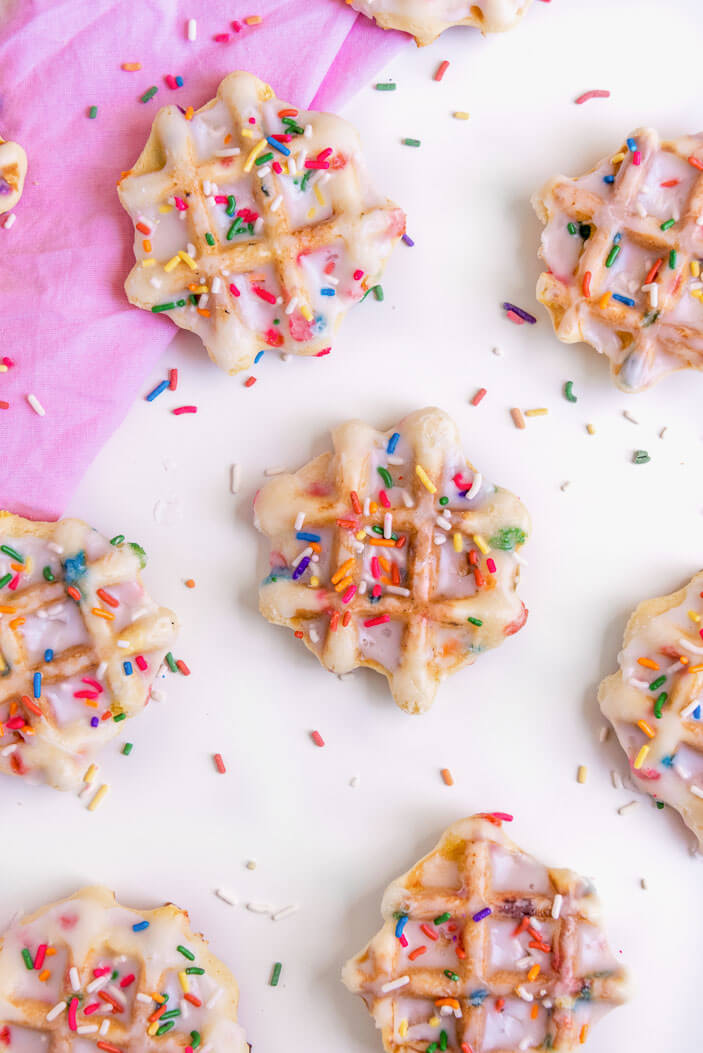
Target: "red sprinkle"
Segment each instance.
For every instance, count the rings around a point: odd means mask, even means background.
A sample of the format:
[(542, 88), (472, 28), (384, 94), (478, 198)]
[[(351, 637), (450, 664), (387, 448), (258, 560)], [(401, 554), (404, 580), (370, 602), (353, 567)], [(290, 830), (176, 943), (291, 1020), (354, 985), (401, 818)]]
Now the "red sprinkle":
[(253, 376), (249, 376), (246, 380), (244, 384), (244, 386), (248, 388), (252, 386), (256, 383), (257, 378)]
[(99, 588), (97, 591), (97, 595), (106, 603), (111, 607), (116, 608), (120, 605), (118, 600), (110, 594), (103, 588)]
[(234, 283), (230, 283), (229, 287), (229, 291), (236, 297), (240, 297), (240, 292)]
[(366, 619), (363, 623), (365, 627), (372, 627), (377, 625), (386, 623), (390, 621), (390, 614), (384, 614), (368, 619)]
[(610, 91), (606, 90), (590, 90), (579, 96), (575, 101), (576, 104), (580, 105), (594, 98), (606, 98), (610, 97)]
[(47, 944), (42, 944), (38, 946), (37, 951), (34, 962), (34, 970), (41, 970), (44, 963), (45, 958), (47, 949)]
[(217, 771), (221, 774), (226, 774), (226, 769), (225, 764), (222, 757), (220, 753), (216, 753), (214, 756), (214, 760)]
[(193, 405), (187, 405), (179, 407), (173, 409), (172, 412), (174, 415), (189, 414), (193, 414), (197, 413), (197, 407)]
[(130, 986), (134, 982), (135, 978), (135, 974), (131, 973), (120, 980), (120, 987), (124, 989)]
[(358, 269), (354, 271), (353, 276), (354, 280), (359, 281), (364, 275), (364, 271), (360, 269)]
[(690, 164), (698, 170), (703, 171), (703, 163), (694, 156), (690, 156), (688, 159), (689, 164)]
[(67, 593), (74, 601), (79, 602), (81, 599), (81, 595), (78, 589), (74, 586), (70, 586), (66, 589)]
[(331, 353), (331, 348), (327, 347), (318, 352), (315, 357), (323, 357)]
[(169, 390), (176, 390), (178, 382), (178, 368), (170, 368), (169, 371)]
[(10, 405), (8, 401), (0, 400), (0, 409), (9, 409)]
[(276, 304), (276, 297), (272, 293), (267, 290), (256, 285), (253, 285), (253, 290), (259, 297), (270, 304)]
[(487, 389), (483, 388), (479, 388), (471, 401), (471, 406), (476, 406), (480, 403), (487, 393)]
[(441, 81), (443, 77), (450, 65), (449, 61), (445, 60), (440, 64), (435, 73), (433, 79), (437, 82)]
[(187, 665), (181, 658), (176, 661), (176, 665), (183, 676), (189, 676), (191, 671)]
[(314, 744), (319, 747), (324, 747), (325, 743), (322, 737), (318, 731), (313, 731), (311, 734), (311, 738)]

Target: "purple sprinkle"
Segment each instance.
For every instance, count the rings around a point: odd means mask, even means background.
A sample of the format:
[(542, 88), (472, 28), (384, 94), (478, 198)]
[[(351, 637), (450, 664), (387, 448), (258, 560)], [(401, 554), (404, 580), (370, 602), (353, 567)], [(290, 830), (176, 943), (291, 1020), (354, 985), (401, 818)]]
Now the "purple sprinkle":
[(292, 580), (296, 580), (301, 577), (307, 568), (311, 561), (310, 557), (307, 556), (302, 559), (293, 572), (292, 576)]
[(99, 726), (100, 721), (98, 717), (94, 716), (93, 718), (92, 716), (90, 723), (91, 723), (91, 727), (95, 728)]
[(403, 242), (410, 247), (413, 247), (415, 244), (414, 240), (405, 232), (402, 237)]
[(525, 321), (531, 324), (535, 324), (537, 320), (533, 315), (511, 303), (505, 301), (501, 306), (507, 311), (512, 311)]
[(479, 922), (489, 916), (492, 912), (491, 908), (487, 907), (474, 914), (472, 920), (475, 922)]
[(8, 195), (12, 192), (12, 188), (5, 178), (0, 176), (0, 194), (4, 195)]

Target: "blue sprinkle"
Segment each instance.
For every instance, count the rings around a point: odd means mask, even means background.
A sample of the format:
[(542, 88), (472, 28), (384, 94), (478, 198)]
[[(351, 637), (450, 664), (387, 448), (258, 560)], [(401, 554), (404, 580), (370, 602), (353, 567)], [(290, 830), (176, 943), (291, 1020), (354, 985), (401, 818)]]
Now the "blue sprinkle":
[(614, 236), (613, 241), (614, 244), (618, 244), (621, 242), (622, 238), (622, 233), (619, 232)]
[(662, 764), (669, 768), (673, 767), (674, 760), (675, 758), (675, 754), (671, 754), (662, 758)]
[(694, 719), (699, 720), (701, 719), (701, 707), (699, 704), (693, 712), (693, 715)]
[(413, 239), (406, 233), (402, 235), (402, 240), (408, 247), (414, 247), (415, 243)]
[(631, 298), (624, 296), (620, 294), (613, 294), (612, 299), (622, 303), (630, 307), (635, 307), (635, 301)]
[(406, 925), (408, 921), (408, 915), (403, 915), (398, 918), (395, 930), (395, 934), (396, 938), (400, 938)]
[(268, 136), (266, 139), (267, 143), (282, 154), (286, 156), (290, 156), (290, 149), (280, 142), (271, 136)]
[(100, 722), (98, 717), (94, 716), (95, 717), (92, 717), (90, 722), (91, 726), (91, 727), (96, 728), (98, 727)]
[(81, 578), (87, 571), (85, 552), (81, 551), (73, 557), (67, 558), (64, 563), (64, 570), (65, 580), (68, 585), (73, 584)]
[(400, 434), (396, 432), (390, 437), (387, 447), (387, 453), (392, 455), (394, 453), (400, 438)]
[(54, 651), (50, 648), (45, 650), (44, 655), (44, 661), (48, 663), (52, 661), (54, 656)]
[(148, 928), (150, 923), (145, 920), (138, 922), (132, 926), (133, 932), (139, 932), (143, 931)]
[(146, 397), (146, 401), (151, 402), (155, 399), (164, 391), (169, 387), (169, 380), (164, 380), (155, 387), (152, 390)]
[(335, 289), (328, 287), (320, 289), (321, 295), (328, 296), (335, 296)]
[(133, 671), (133, 667), (131, 661), (124, 661), (123, 666), (124, 672), (126, 676), (132, 675)]
[(607, 184), (613, 184), (615, 180), (615, 179), (614, 175), (609, 175), (604, 177), (603, 181)]
[(33, 690), (34, 698), (38, 700), (41, 696), (42, 676), (40, 672), (35, 672), (33, 678)]
[(626, 140), (629, 150), (633, 152), (637, 149), (637, 142), (633, 138), (629, 138)]
[(259, 362), (265, 353), (265, 349), (263, 349), (259, 351), (255, 357), (254, 362), (256, 365)]
[(299, 540), (317, 543), (321, 541), (321, 536), (310, 532), (300, 531), (296, 533), (296, 539)]
[(184, 82), (182, 76), (179, 75), (175, 77), (176, 84), (180, 87), (183, 87)]
[(473, 1006), (478, 1006), (482, 1005), (483, 1001), (488, 997), (489, 993), (488, 989), (479, 989), (469, 994), (469, 1004)]
[(297, 566), (293, 572), (292, 576), (292, 580), (296, 580), (301, 577), (307, 568), (311, 561), (309, 556), (305, 556)]

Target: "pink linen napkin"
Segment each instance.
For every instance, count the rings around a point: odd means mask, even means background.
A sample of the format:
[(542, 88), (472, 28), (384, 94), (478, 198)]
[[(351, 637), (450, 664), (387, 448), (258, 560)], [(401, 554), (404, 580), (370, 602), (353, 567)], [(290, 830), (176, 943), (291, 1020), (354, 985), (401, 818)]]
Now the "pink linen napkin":
[[(366, 83), (407, 38), (380, 30), (339, 0), (208, 0), (8, 0), (0, 0), (0, 137), (19, 141), (27, 151), (30, 167), (14, 225), (5, 229), (0, 216), (0, 356), (14, 363), (0, 372), (0, 506), (34, 518), (57, 518), (78, 479), (106, 439), (120, 423), (155, 362), (179, 330), (127, 303), (122, 284), (133, 261), (131, 223), (116, 199), (116, 180), (138, 157), (157, 109), (166, 103), (200, 106), (214, 95), (221, 77), (236, 69), (248, 69), (271, 83), (279, 96), (297, 105), (333, 108)], [(166, 86), (165, 75), (183, 76), (185, 86), (175, 91)], [(197, 20), (197, 40), (189, 42), (185, 26), (191, 17)], [(39, 417), (26, 400), (33, 394), (46, 414)], [(159, 92), (146, 104), (138, 100), (154, 84)], [(138, 72), (123, 72), (121, 64), (141, 62)], [(252, 15), (262, 16), (260, 25), (243, 24)], [(91, 105), (99, 109), (94, 120), (87, 116)], [(214, 41), (217, 34), (229, 34), (228, 41)]]

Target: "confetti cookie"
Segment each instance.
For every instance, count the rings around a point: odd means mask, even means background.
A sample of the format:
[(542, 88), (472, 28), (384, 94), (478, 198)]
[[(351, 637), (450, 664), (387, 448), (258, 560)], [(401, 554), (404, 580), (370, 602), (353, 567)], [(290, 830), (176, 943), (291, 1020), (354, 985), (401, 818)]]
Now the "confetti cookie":
[(703, 258), (703, 134), (662, 142), (652, 129), (639, 129), (614, 153), (584, 176), (573, 179), (558, 175), (533, 198), (533, 205), (544, 226), (540, 254), (548, 269), (538, 280), (537, 297), (549, 310), (558, 338), (567, 343), (586, 342), (610, 359), (611, 373), (617, 385), (626, 392), (643, 391), (668, 373), (685, 368), (703, 369), (703, 284), (700, 265)]
[(152, 682), (175, 637), (177, 622), (172, 611), (157, 606), (143, 588), (140, 571), (147, 559), (141, 547), (118, 536), (110, 541), (79, 520), (68, 519), (53, 523), (32, 522), (6, 512), (0, 516), (0, 772), (34, 778), (64, 790), (79, 787), (89, 762), (99, 748), (122, 731), (122, 721), (140, 712), (148, 702)]
[(209, 952), (205, 938), (192, 932), (187, 913), (171, 904), (147, 912), (123, 907), (105, 887), (90, 887), (12, 924), (0, 941), (0, 1051), (11, 1053), (151, 1053), (245, 1053), (249, 1049), (237, 1020), (239, 989), (229, 970)]
[(333, 431), (334, 452), (321, 455), (296, 473), (276, 476), (262, 488), (255, 501), (255, 524), (271, 541), (270, 571), (260, 589), (260, 610), (270, 622), (291, 627), (326, 668), (339, 675), (363, 665), (385, 675), (397, 705), (414, 714), (430, 708), (441, 679), (475, 660), (479, 653), (500, 643), (523, 626), (528, 612), (517, 596), (521, 560), (517, 553), (530, 529), (526, 509), (514, 495), (491, 484), (466, 460), (455, 423), (438, 408), (416, 411), (385, 434), (360, 421), (349, 421)]
[(522, 851), (505, 834), (500, 823), (513, 817), (495, 813), (461, 820), (447, 830), (434, 850), (387, 889), (382, 902), (383, 928), (343, 970), (343, 981), (352, 993), (360, 993), (380, 1030), (387, 1053), (451, 1051), (457, 1053), (515, 1053), (519, 1050), (576, 1050), (585, 1042), (592, 1023), (626, 998), (626, 976), (611, 952), (599, 922), (599, 903), (589, 881), (568, 870), (550, 870)]
[(684, 589), (670, 595), (643, 602), (636, 608), (627, 625), (619, 661), (620, 671), (604, 679), (600, 686), (598, 697), (602, 711), (613, 725), (620, 743), (627, 754), (635, 784), (662, 804), (667, 803), (678, 811), (703, 848), (703, 638), (703, 572), (699, 572)]
[(357, 131), (337, 116), (301, 110), (277, 99), (272, 89), (250, 73), (236, 72), (222, 80), (216, 98), (196, 112), (168, 105), (157, 114), (148, 142), (134, 168), (121, 179), (118, 195), (135, 224), (135, 263), (125, 285), (130, 302), (144, 309), (168, 314), (178, 326), (198, 334), (214, 362), (231, 374), (249, 367), (261, 349), (272, 348), (303, 355), (326, 354), (347, 309), (362, 298), (380, 277), (387, 257), (405, 230), (404, 212), (372, 190), (364, 165)]
[(385, 29), (397, 29), (412, 34), (420, 47), (429, 44), (448, 28), (456, 25), (477, 27), (484, 32), (499, 32), (512, 28), (527, 11), (531, 0), (480, 0), (476, 3), (471, 3), (466, 0), (346, 0), (353, 8), (374, 19), (379, 26)]
[(27, 157), (25, 151), (19, 144), (0, 138), (0, 214), (11, 211), (20, 200), (23, 190), (27, 169)]

